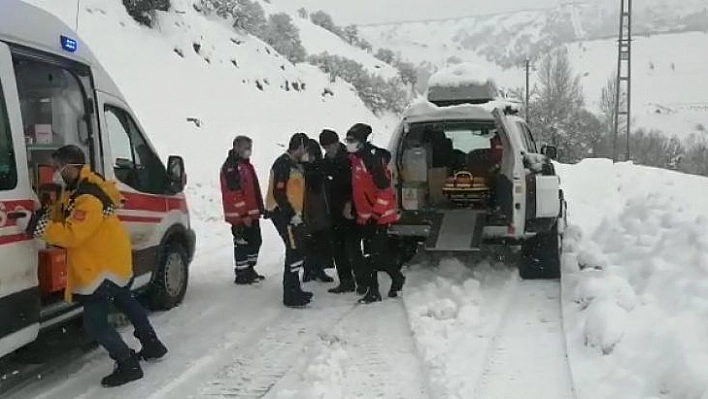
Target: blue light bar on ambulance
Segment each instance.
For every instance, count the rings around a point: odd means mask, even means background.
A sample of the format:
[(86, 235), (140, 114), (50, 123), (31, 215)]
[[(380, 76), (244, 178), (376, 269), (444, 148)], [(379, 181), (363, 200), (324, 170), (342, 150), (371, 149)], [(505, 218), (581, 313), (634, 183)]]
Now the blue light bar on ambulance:
[(62, 49), (68, 52), (74, 52), (77, 50), (78, 44), (76, 40), (63, 35), (60, 36), (60, 37)]

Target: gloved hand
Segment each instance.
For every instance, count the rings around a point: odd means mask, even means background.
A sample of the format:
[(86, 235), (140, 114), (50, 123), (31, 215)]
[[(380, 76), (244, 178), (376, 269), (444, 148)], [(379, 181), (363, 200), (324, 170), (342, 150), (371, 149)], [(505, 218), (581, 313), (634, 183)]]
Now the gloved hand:
[(34, 215), (34, 212), (26, 210), (23, 210), (25, 211), (21, 211), (25, 214), (24, 216), (17, 219), (16, 220), (16, 225), (24, 232), (26, 232)]
[(304, 223), (303, 222), (302, 216), (298, 213), (291, 218), (290, 223), (293, 226), (299, 226)]

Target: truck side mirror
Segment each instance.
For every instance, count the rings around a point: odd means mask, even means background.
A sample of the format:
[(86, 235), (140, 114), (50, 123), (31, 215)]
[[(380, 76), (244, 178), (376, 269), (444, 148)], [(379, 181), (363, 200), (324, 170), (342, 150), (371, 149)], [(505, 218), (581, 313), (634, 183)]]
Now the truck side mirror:
[(552, 160), (557, 160), (558, 152), (557, 148), (556, 146), (548, 145), (544, 145), (541, 149), (541, 154)]
[(183, 158), (180, 156), (173, 155), (169, 156), (167, 164), (167, 170), (170, 183), (171, 187), (174, 192), (178, 193), (183, 191), (186, 184), (186, 172)]

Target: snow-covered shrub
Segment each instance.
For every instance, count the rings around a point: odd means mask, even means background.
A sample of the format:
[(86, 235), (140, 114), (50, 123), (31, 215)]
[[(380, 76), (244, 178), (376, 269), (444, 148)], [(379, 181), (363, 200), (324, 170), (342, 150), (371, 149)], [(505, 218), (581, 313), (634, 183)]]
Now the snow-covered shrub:
[(312, 23), (321, 27), (337, 35), (337, 36), (344, 37), (344, 32), (340, 27), (336, 25), (331, 15), (321, 10), (318, 11), (310, 15), (310, 19)]
[(374, 112), (378, 113), (389, 110), (395, 112), (402, 112), (407, 104), (407, 96), (400, 79), (385, 80), (379, 76), (374, 76), (367, 71), (362, 64), (343, 57), (323, 53), (311, 56), (308, 61), (330, 75), (330, 79), (333, 83), (338, 77), (353, 85), (362, 101)]
[(266, 22), (265, 13), (262, 7), (258, 2), (249, 0), (238, 0), (239, 6), (233, 14), (234, 22), (234, 27), (241, 29), (258, 37), (262, 34), (266, 26)]
[(381, 48), (376, 52), (375, 57), (378, 59), (386, 63), (393, 65), (396, 59), (396, 55), (395, 54), (392, 50), (383, 48)]
[(267, 22), (263, 8), (257, 1), (249, 0), (201, 0), (194, 6), (197, 10), (207, 15), (215, 15), (232, 21), (235, 28), (243, 30), (257, 37), (262, 37)]
[(154, 15), (155, 11), (167, 11), (170, 7), (170, 0), (123, 0), (123, 3), (129, 15), (139, 23), (146, 26), (151, 27), (154, 20)]
[(293, 63), (305, 61), (307, 55), (300, 39), (298, 28), (294, 25), (290, 16), (284, 13), (278, 13), (270, 16), (264, 32), (262, 38), (266, 42), (271, 45), (274, 49)]

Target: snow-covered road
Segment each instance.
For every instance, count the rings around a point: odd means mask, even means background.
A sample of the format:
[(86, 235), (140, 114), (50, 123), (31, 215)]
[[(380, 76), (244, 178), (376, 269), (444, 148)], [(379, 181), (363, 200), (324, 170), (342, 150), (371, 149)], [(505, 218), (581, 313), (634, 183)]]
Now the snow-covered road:
[[(302, 372), (314, 373), (308, 367), (310, 357), (323, 345), (346, 345), (348, 358), (340, 366), (346, 366), (346, 382), (343, 386), (349, 397), (426, 398), (425, 378), (422, 365), (415, 353), (412, 336), (407, 326), (405, 310), (400, 301), (389, 301), (369, 307), (356, 306), (356, 296), (335, 296), (327, 293), (324, 285), (310, 284), (316, 295), (313, 305), (305, 310), (286, 309), (281, 304), (281, 282), (277, 275), (272, 275), (258, 287), (234, 287), (231, 275), (231, 249), (210, 252), (206, 251), (196, 260), (188, 296), (184, 304), (175, 310), (152, 316), (156, 328), (171, 350), (169, 356), (162, 362), (145, 366), (145, 379), (111, 391), (100, 387), (98, 380), (110, 371), (112, 366), (104, 351), (98, 350), (68, 364), (63, 371), (49, 376), (16, 394), (11, 398), (148, 398), (233, 397), (241, 398), (262, 397), (314, 397), (293, 389), (303, 377)], [(209, 266), (210, 274), (198, 272), (208, 264), (226, 264), (223, 272)], [(123, 337), (134, 342), (127, 328)], [(275, 270), (277, 265), (272, 265), (268, 270)]]
[(509, 295), (507, 305), (487, 353), (483, 373), (478, 383), (477, 398), (517, 398), (520, 392), (524, 392), (527, 398), (555, 398), (560, 399), (573, 397), (573, 388), (568, 367), (565, 340), (562, 327), (560, 299), (560, 286), (557, 281), (517, 281)]
[(428, 369), (432, 396), (438, 398), (517, 398), (521, 397), (561, 399), (574, 398), (573, 384), (568, 367), (560, 303), (560, 284), (556, 281), (523, 281), (519, 279), (516, 269), (503, 264), (477, 263), (472, 269), (459, 260), (443, 259), (436, 268), (425, 265), (413, 270), (408, 289), (404, 296), (414, 337)]
[[(408, 272), (410, 283), (403, 298), (366, 306), (356, 306), (354, 295), (337, 296), (326, 293), (328, 286), (315, 283), (307, 284), (317, 295), (310, 308), (297, 310), (284, 308), (280, 303), (281, 287), (277, 261), (262, 269), (269, 278), (258, 287), (235, 287), (230, 276), (231, 251), (226, 244), (221, 250), (202, 250), (195, 261), (188, 296), (182, 306), (169, 312), (153, 315), (152, 319), (171, 352), (163, 362), (146, 365), (144, 380), (115, 389), (102, 389), (97, 382), (113, 367), (104, 351), (98, 350), (68, 363), (62, 371), (45, 377), (9, 398), (143, 398), (150, 399), (215, 397), (284, 399), (343, 398), (496, 398), (525, 396), (551, 398), (571, 398), (572, 394), (561, 327), (558, 282), (519, 282), (514, 270), (505, 266), (469, 268), (456, 261), (443, 260), (440, 267), (414, 267)], [(136, 345), (127, 328), (123, 335)], [(390, 282), (382, 276), (383, 288)]]

